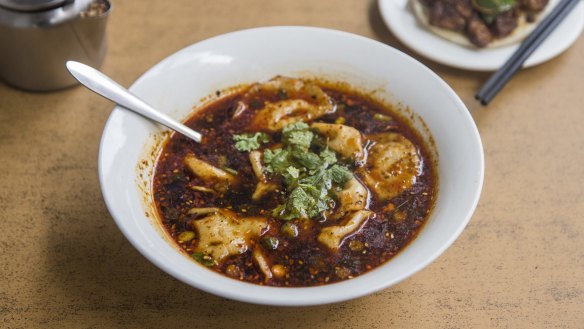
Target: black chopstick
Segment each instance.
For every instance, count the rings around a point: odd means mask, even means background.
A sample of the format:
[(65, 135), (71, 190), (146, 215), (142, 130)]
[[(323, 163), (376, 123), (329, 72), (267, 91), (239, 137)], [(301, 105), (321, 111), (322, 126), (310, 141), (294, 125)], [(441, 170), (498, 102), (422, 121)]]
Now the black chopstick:
[(515, 73), (521, 68), (523, 64), (529, 57), (543, 42), (559, 24), (581, 0), (562, 0), (522, 43), (515, 53), (509, 58), (505, 64), (490, 77), (484, 85), (480, 88), (475, 97), (483, 105), (487, 105), (506, 84)]

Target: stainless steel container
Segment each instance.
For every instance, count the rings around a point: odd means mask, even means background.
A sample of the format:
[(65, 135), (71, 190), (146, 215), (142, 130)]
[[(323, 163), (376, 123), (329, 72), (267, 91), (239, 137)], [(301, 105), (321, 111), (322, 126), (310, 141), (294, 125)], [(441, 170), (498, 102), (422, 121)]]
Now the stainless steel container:
[(24, 89), (36, 91), (48, 91), (64, 88), (78, 83), (65, 69), (65, 61), (76, 60), (98, 68), (105, 57), (106, 45), (105, 30), (107, 18), (112, 5), (106, 0), (0, 0), (0, 79), (13, 86)]

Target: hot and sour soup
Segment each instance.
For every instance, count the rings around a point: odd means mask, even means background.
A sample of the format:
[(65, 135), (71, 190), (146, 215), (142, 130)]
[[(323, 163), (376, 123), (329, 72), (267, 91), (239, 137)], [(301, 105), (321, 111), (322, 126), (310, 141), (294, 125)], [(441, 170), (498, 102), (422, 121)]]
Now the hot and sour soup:
[(162, 225), (185, 253), (204, 266), (232, 278), (257, 284), (277, 286), (314, 286), (351, 279), (388, 261), (414, 238), (429, 216), (437, 190), (434, 159), (418, 133), (393, 109), (343, 84), (277, 77), (267, 82), (254, 84), (223, 96), (198, 110), (185, 124), (203, 134), (203, 141), (199, 144), (179, 134), (173, 134), (162, 150), (156, 164), (153, 185), (153, 195)]

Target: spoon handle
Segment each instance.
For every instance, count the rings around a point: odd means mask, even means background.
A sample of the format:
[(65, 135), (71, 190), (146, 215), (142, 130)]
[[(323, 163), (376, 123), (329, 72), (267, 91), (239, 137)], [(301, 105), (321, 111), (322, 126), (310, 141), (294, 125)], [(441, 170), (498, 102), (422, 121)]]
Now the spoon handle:
[(104, 74), (97, 70), (91, 67), (81, 63), (73, 61), (68, 61), (65, 66), (75, 78), (82, 84), (96, 93), (112, 101), (125, 108), (133, 111), (147, 118), (159, 123), (192, 139), (197, 142), (201, 142), (201, 134), (172, 119), (168, 116), (158, 111)]

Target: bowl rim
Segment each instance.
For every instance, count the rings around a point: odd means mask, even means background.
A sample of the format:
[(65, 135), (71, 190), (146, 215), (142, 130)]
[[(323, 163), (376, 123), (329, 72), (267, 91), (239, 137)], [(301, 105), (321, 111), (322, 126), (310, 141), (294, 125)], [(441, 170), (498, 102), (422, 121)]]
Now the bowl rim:
[[(449, 239), (437, 249), (423, 262), (419, 262), (401, 276), (376, 285), (370, 285), (365, 289), (358, 291), (354, 289), (340, 289), (346, 286), (350, 286), (354, 279), (322, 286), (304, 287), (273, 287), (244, 283), (252, 286), (259, 292), (254, 295), (244, 295), (237, 291), (231, 291), (223, 288), (194, 281), (182, 273), (169, 266), (162, 260), (154, 256), (149, 249), (140, 243), (131, 231), (127, 231), (122, 223), (125, 220), (118, 215), (111, 199), (107, 192), (108, 187), (102, 161), (106, 146), (105, 144), (106, 134), (111, 125), (116, 113), (120, 111), (127, 111), (116, 106), (106, 121), (100, 142), (98, 160), (98, 171), (101, 190), (107, 208), (116, 224), (128, 241), (145, 257), (160, 269), (183, 282), (198, 289), (220, 296), (235, 300), (256, 304), (280, 306), (303, 306), (327, 304), (349, 300), (367, 295), (399, 283), (421, 270), (437, 259), (460, 235), (470, 220), (475, 210), (479, 200), (484, 180), (484, 154), (479, 132), (473, 119), (463, 102), (447, 83), (425, 65), (399, 50), (381, 42), (362, 36), (346, 32), (326, 28), (299, 26), (271, 26), (247, 29), (221, 34), (195, 43), (185, 47), (169, 55), (145, 71), (131, 86), (128, 90), (132, 91), (154, 71), (161, 69), (177, 55), (190, 49), (211, 42), (241, 34), (253, 33), (267, 31), (278, 31), (282, 32), (301, 31), (311, 35), (312, 33), (329, 34), (352, 39), (369, 44), (373, 47), (381, 47), (393, 53), (421, 69), (439, 83), (447, 94), (448, 98), (456, 104), (455, 110), (459, 111), (468, 123), (477, 146), (479, 155), (477, 173), (477, 182), (472, 202), (465, 215), (455, 230), (451, 232)], [(307, 299), (297, 298), (290, 300), (284, 300), (276, 296), (284, 290), (297, 292), (299, 297), (303, 296)], [(222, 275), (205, 269), (211, 273), (221, 276)], [(334, 288), (335, 294), (329, 294)]]

